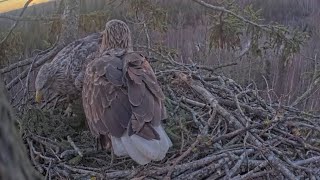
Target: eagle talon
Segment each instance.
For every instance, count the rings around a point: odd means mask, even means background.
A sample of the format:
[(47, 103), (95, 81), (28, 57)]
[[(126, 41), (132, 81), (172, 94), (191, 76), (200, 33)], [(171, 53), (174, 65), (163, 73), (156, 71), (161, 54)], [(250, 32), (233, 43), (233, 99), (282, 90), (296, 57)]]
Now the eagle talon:
[(66, 117), (72, 117), (72, 113), (73, 115), (72, 110), (71, 104), (69, 104), (67, 108), (64, 112), (63, 116)]

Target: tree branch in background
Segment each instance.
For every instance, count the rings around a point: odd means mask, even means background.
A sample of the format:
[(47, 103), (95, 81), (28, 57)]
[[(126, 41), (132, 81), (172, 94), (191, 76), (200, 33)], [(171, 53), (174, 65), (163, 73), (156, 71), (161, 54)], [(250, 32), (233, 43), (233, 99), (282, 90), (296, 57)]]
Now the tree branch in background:
[(59, 17), (27, 17), (15, 16), (4, 14), (0, 14), (0, 19), (6, 19), (14, 21), (51, 21), (61, 18)]
[[(260, 24), (254, 21), (260, 21), (258, 13), (254, 14), (258, 17), (251, 17), (255, 20), (250, 20), (244, 17), (233, 11), (221, 6), (215, 6), (211, 4), (207, 3), (202, 0), (191, 0), (205, 7), (214, 11), (223, 12), (228, 15), (232, 16), (257, 30), (250, 33), (256, 38), (252, 39), (257, 42), (254, 42), (248, 44), (251, 48), (258, 43), (259, 37), (255, 35), (257, 35), (259, 31), (264, 32), (268, 36), (269, 40), (267, 40), (267, 44), (270, 44), (269, 48), (274, 49), (281, 47), (284, 47), (281, 52), (287, 57), (291, 54), (298, 52), (302, 43), (303, 43), (308, 36), (305, 32), (295, 31), (291, 31), (287, 28), (283, 26), (279, 25), (271, 25), (273, 24), (268, 25)], [(249, 31), (245, 27), (244, 31)], [(233, 34), (237, 32), (231, 32)], [(231, 44), (235, 44), (232, 41)], [(243, 28), (242, 26), (238, 28)], [(228, 21), (223, 21), (226, 22)]]
[[(0, 46), (5, 43), (8, 38), (13, 31), (15, 29), (19, 22), (19, 20), (16, 20), (16, 21), (10, 29), (9, 32), (0, 43)], [(25, 4), (21, 12), (20, 13), (19, 17), (22, 17), (25, 11), (29, 5), (33, 0), (28, 0)]]
[[(147, 45), (150, 50), (151, 48), (151, 43), (149, 34), (147, 25), (145, 24), (147, 23), (143, 23), (144, 30), (146, 37)], [(148, 55), (151, 56), (151, 52), (149, 51), (148, 50)]]
[(258, 23), (251, 21), (236, 13), (227, 9), (224, 7), (219, 6), (215, 6), (211, 4), (205, 2), (201, 0), (191, 0), (203, 6), (212, 10), (217, 11), (223, 12), (233, 16), (246, 23), (253, 26), (258, 28), (266, 32), (270, 33), (274, 32), (273, 29), (273, 28), (277, 28), (274, 26), (270, 27), (269, 25), (258, 24)]
[(302, 102), (309, 97), (310, 97), (310, 96), (313, 92), (315, 88), (319, 85), (320, 81), (320, 75), (318, 74), (317, 67), (317, 53), (314, 58), (315, 59), (311, 58), (308, 58), (314, 61), (314, 69), (313, 76), (312, 78), (311, 83), (305, 92), (292, 103), (291, 106), (296, 106)]
[(201, 0), (192, 0), (195, 2), (205, 7), (213, 10), (216, 11), (224, 12), (233, 16), (243, 21), (244, 22), (254, 26), (270, 32), (270, 29), (265, 28), (268, 26), (264, 25), (261, 25), (247, 19), (231, 11), (226, 9), (225, 7), (215, 6), (205, 2)]
[[(0, 70), (1, 74), (9, 71), (17, 67), (25, 66), (30, 64), (34, 61), (34, 65), (33, 66), (31, 70), (32, 71), (46, 62), (51, 59), (66, 45), (70, 43), (75, 40), (78, 34), (78, 26), (80, 14), (80, 8), (79, 4), (80, 4), (78, 0), (66, 0), (65, 3), (65, 7), (62, 19), (62, 31), (58, 43), (57, 41), (57, 45), (48, 51), (45, 51), (42, 56), (30, 58), (26, 60), (16, 63)], [(28, 74), (29, 70), (28, 68), (21, 73), (7, 84), (6, 83), (6, 88), (9, 90), (17, 84), (20, 80), (25, 78)], [(35, 61), (34, 58), (38, 58)]]

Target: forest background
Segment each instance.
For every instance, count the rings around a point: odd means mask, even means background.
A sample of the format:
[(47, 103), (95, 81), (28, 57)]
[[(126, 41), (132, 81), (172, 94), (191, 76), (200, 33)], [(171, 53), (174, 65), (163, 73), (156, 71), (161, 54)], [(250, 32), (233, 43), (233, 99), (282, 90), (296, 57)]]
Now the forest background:
[[(183, 63), (202, 65), (207, 67), (228, 66), (216, 71), (233, 79), (244, 86), (254, 86), (259, 89), (261, 94), (271, 101), (277, 101), (287, 105), (291, 104), (306, 91), (311, 90), (298, 106), (304, 110), (315, 112), (319, 112), (320, 92), (317, 87), (319, 75), (316, 68), (319, 62), (317, 56), (320, 45), (320, 26), (319, 22), (320, 10), (320, 2), (316, 0), (307, 0), (303, 1), (295, 0), (257, 0), (223, 1), (211, 0), (206, 2), (216, 5), (223, 5), (232, 10), (261, 24), (280, 24), (288, 27), (291, 32), (298, 31), (306, 34), (296, 42), (301, 49), (296, 52), (285, 54), (280, 52), (282, 47), (267, 47), (263, 39), (269, 38), (263, 35), (251, 35), (241, 23), (222, 12), (214, 12), (190, 1), (180, 0), (157, 0), (153, 1), (139, 0), (129, 3), (122, 1), (90, 0), (81, 0), (80, 6), (81, 14), (79, 26), (79, 36), (83, 37), (91, 33), (103, 30), (105, 23), (110, 19), (117, 18), (128, 22), (133, 31), (136, 50), (145, 45), (159, 52), (164, 52)], [(31, 57), (39, 51), (53, 46), (61, 30), (61, 23), (58, 19), (51, 21), (32, 20), (21, 21), (7, 41), (1, 44), (0, 55), (2, 68), (14, 62)], [(37, 17), (43, 17), (54, 16), (63, 12), (63, 4), (59, 0), (28, 7), (24, 16)], [(0, 39), (4, 38), (10, 28), (14, 22), (7, 19), (0, 18)], [(13, 70), (5, 79), (6, 83), (22, 71), (24, 67)], [(19, 15), (19, 10), (4, 13), (10, 15)], [(31, 75), (33, 80), (38, 71), (32, 71)]]

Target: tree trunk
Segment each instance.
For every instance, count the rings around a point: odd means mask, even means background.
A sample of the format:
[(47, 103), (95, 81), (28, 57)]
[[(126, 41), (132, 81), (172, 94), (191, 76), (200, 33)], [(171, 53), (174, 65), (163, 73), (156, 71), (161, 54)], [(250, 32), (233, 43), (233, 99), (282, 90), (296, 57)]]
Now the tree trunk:
[(20, 136), (18, 134), (16, 129), (14, 125), (14, 117), (13, 112), (7, 99), (6, 94), (4, 91), (2, 80), (0, 78), (0, 179), (7, 180), (36, 180), (41, 178), (36, 172), (31, 164), (29, 160)]
[(80, 1), (78, 0), (65, 0), (65, 7), (64, 12), (62, 18), (62, 27), (61, 36), (59, 40), (59, 45), (61, 44), (64, 46), (70, 43), (76, 39), (78, 35), (78, 30), (80, 14)]

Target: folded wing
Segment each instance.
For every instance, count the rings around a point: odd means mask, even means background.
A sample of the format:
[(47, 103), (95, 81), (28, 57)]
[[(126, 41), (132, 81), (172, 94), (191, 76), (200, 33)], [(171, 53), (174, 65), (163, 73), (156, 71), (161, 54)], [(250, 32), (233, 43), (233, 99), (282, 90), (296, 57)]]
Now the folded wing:
[(110, 137), (114, 151), (116, 155), (128, 155), (140, 164), (145, 164), (153, 160), (159, 160), (163, 159), (168, 149), (172, 144), (161, 125), (161, 120), (166, 119), (166, 112), (163, 103), (164, 95), (157, 81), (154, 73), (151, 67), (144, 57), (137, 53), (127, 53), (122, 55), (106, 54), (88, 64), (85, 75), (82, 93), (83, 104), (89, 126), (92, 133), (97, 137), (101, 136)]

